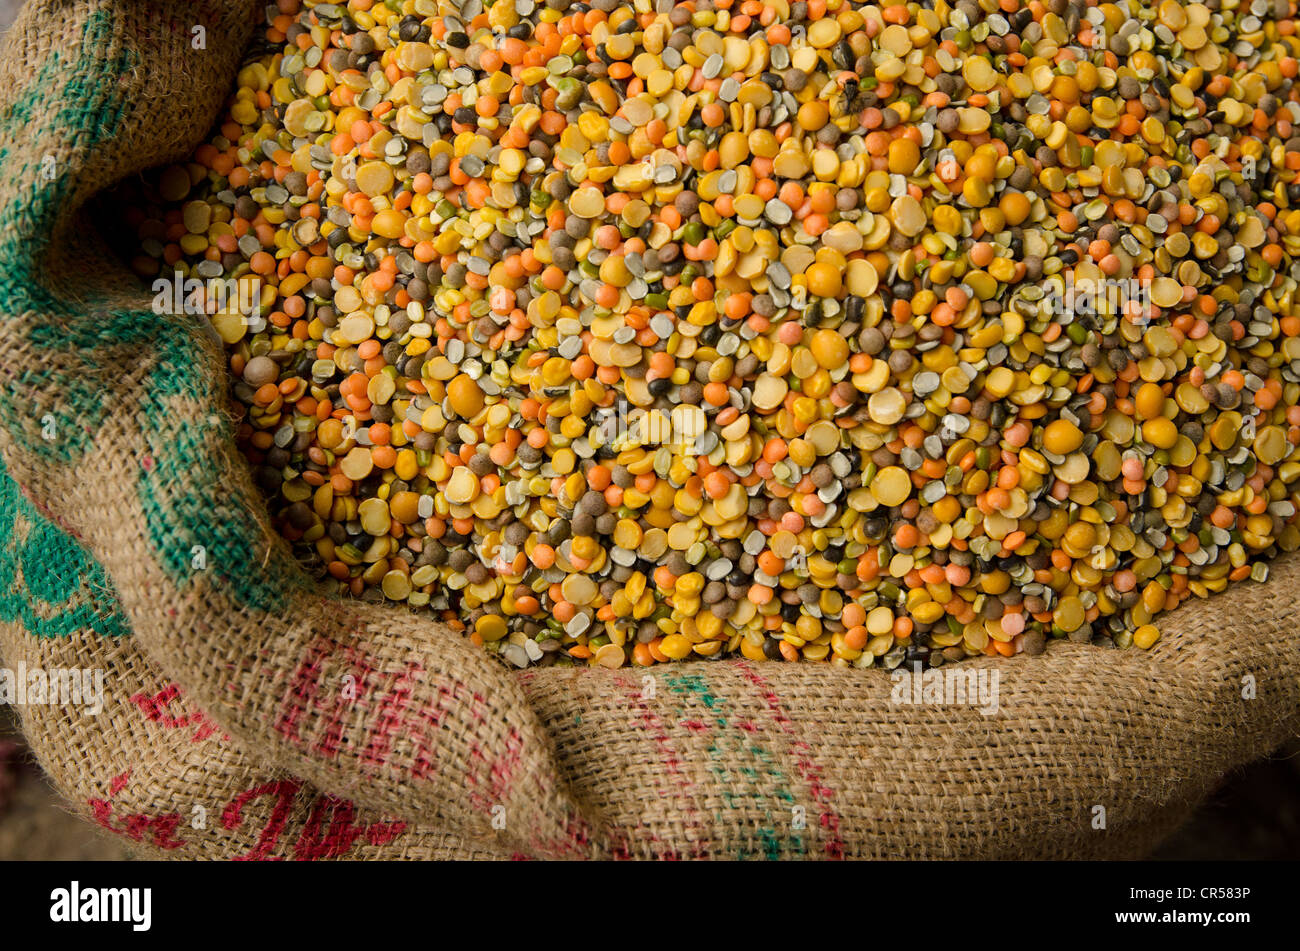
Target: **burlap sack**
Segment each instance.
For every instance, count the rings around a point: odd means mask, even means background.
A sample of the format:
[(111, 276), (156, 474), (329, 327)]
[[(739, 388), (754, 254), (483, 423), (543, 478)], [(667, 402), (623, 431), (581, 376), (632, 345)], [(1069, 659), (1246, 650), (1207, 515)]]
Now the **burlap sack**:
[(140, 0), (32, 0), (5, 41), (0, 77), (0, 453), (7, 470), (0, 498), (0, 652), (4, 665), (101, 669), (107, 694), (103, 711), (30, 703), (19, 711), (31, 744), (68, 799), (91, 819), (134, 840), (143, 854), (236, 858), (421, 857), (1131, 857), (1146, 853), (1229, 771), (1295, 735), (1300, 718), (1300, 639), (1294, 619), (1300, 558), (1276, 563), (1271, 579), (1174, 612), (1155, 650), (1122, 652), (1054, 642), (1043, 657), (974, 662), (1000, 674), (998, 712), (987, 716), (971, 706), (896, 704), (887, 674), (810, 665), (697, 662), (652, 670), (507, 670), (456, 634), (408, 611), (323, 598), (269, 527), (264, 508), (233, 444), (220, 346), (193, 319), (154, 315), (148, 297), (109, 249), (129, 239), (90, 228), (83, 205), (99, 190), (143, 168), (184, 157), (215, 117), (252, 26), (248, 4), (226, 0), (181, 5)]

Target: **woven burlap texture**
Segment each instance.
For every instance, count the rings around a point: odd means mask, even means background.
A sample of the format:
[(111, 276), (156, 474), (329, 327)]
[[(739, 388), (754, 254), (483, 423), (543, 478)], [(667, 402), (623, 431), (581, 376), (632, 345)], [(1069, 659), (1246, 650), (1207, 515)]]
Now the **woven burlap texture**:
[[(225, 802), (267, 782), (300, 783), (299, 822), (317, 795), (359, 810), (366, 823), (403, 822), (404, 833), (366, 843), (364, 854), (688, 857), (1120, 857), (1144, 854), (1232, 767), (1264, 754), (1297, 730), (1300, 684), (1296, 559), (1277, 563), (1271, 579), (1174, 612), (1155, 650), (1119, 652), (1055, 642), (1042, 657), (973, 663), (1000, 672), (999, 712), (989, 717), (970, 707), (896, 705), (886, 674), (824, 666), (703, 662), (653, 670), (507, 670), (450, 630), (399, 609), (323, 598), (274, 534), (232, 438), (224, 360), (215, 339), (190, 318), (159, 315), (87, 219), (83, 205), (101, 189), (146, 167), (182, 158), (204, 134), (228, 90), (252, 21), (247, 3), (166, 4), (127, 0), (29, 3), (0, 55), (0, 291), (0, 453), (11, 475), (46, 516), (81, 542), (110, 578), (129, 639), (79, 633), (63, 641), (39, 640), (6, 619), (0, 650), (9, 664), (70, 654), (110, 671), (110, 719), (31, 707), (23, 718), (38, 754), (72, 801), (92, 815), (109, 787), (140, 816), (186, 815), (195, 803)], [(170, 690), (224, 735), (188, 745), (144, 716), (135, 695)], [(255, 852), (256, 841), (225, 828), (175, 850), (140, 840), (144, 850), (232, 857)], [(208, 568), (189, 570), (193, 547), (205, 548)], [(206, 27), (206, 49), (193, 49), (193, 25)], [(1252, 700), (1242, 696), (1245, 676), (1258, 685)]]

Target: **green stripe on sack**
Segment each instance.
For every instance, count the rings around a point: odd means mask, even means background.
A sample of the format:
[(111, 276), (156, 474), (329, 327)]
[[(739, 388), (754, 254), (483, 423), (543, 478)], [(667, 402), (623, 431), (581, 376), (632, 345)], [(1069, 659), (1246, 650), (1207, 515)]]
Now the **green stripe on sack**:
[[(215, 485), (216, 475), (228, 466), (220, 442), (234, 443), (228, 428), (215, 416), (208, 426), (200, 422), (170, 423), (165, 433), (166, 443), (138, 477), (137, 488), (151, 542), (171, 582), (183, 590), (200, 580), (215, 581), (222, 593), (244, 606), (271, 611), (283, 610), (291, 593), (306, 587), (306, 576), (281, 554), (271, 550), (273, 539), (261, 531), (258, 511), (238, 505), (244, 494), (232, 491), (218, 499), (213, 491), (226, 491), (226, 487)], [(148, 415), (166, 411), (161, 399)]]
[[(28, 341), (37, 347), (75, 353), (91, 369), (96, 368), (93, 346), (77, 346), (77, 335), (93, 334), (104, 318), (89, 300), (68, 301), (54, 295), (41, 281), (38, 264), (48, 251), (54, 227), (73, 190), (78, 163), (64, 162), (52, 166), (53, 177), (47, 179), (44, 154), (16, 153), (0, 148), (0, 176), (15, 184), (3, 189), (10, 198), (0, 210), (0, 304), (10, 322), (29, 312), (38, 315), (28, 331)], [(0, 131), (8, 142), (28, 139), (23, 130), (34, 125), (75, 146), (84, 157), (116, 137), (129, 108), (120, 78), (138, 65), (136, 52), (124, 47), (107, 60), (102, 51), (113, 48), (114, 22), (108, 10), (95, 10), (87, 19), (75, 60), (66, 66), (56, 50), (40, 65), (35, 76), (0, 117)], [(0, 415), (11, 437), (26, 451), (52, 462), (72, 464), (93, 445), (93, 436), (109, 407), (89, 373), (23, 367), (0, 391)], [(48, 441), (34, 437), (35, 426), (22, 426), (28, 408), (14, 404), (19, 394), (38, 394), (40, 417), (52, 416), (63, 438)], [(98, 344), (112, 342), (99, 336)]]
[[(78, 48), (78, 56), (65, 71), (58, 50), (52, 52), (29, 83), (0, 116), (0, 130), (7, 141), (25, 140), (24, 130), (33, 125), (53, 131), (56, 136), (72, 144), (84, 157), (116, 136), (129, 109), (120, 77), (137, 67), (140, 59), (134, 50), (124, 47), (111, 60), (98, 59), (98, 53), (112, 46), (113, 18), (106, 10), (97, 10), (88, 17)], [(8, 147), (0, 150), (0, 168), (6, 180), (17, 184), (4, 190), (14, 192), (0, 212), (0, 258), (6, 266), (0, 273), (0, 289), (6, 294), (2, 305), (10, 313), (54, 307), (60, 315), (86, 315), (82, 306), (56, 298), (37, 279), (36, 262), (47, 252), (57, 218), (71, 191), (76, 170), (69, 161), (53, 166), (53, 177), (45, 178), (45, 156), (25, 153), (14, 156)], [(7, 168), (12, 159), (20, 168)]]
[(117, 637), (131, 633), (120, 610), (115, 590), (105, 571), (84, 546), (42, 514), (23, 495), (0, 462), (0, 621), (21, 624), (30, 635), (41, 638), (65, 637), (82, 630), (92, 630), (104, 636)]
[[(787, 809), (796, 805), (785, 775), (769, 750), (759, 745), (753, 733), (733, 724), (723, 714), (725, 701), (711, 691), (707, 678), (697, 673), (670, 673), (662, 676), (663, 683), (675, 694), (692, 698), (702, 703), (713, 717), (717, 728), (709, 748), (713, 772), (728, 807), (734, 809), (740, 806), (739, 798), (745, 798), (767, 809), (771, 824), (754, 830), (761, 844), (759, 853), (755, 855), (740, 847), (734, 857), (738, 861), (756, 857), (771, 860), (804, 855), (808, 849), (804, 838), (791, 828), (793, 814), (783, 815), (772, 812), (772, 802), (758, 788), (765, 775), (777, 788), (775, 798), (786, 804)], [(738, 795), (729, 789), (734, 780), (733, 770), (747, 781), (751, 789)], [(748, 755), (761, 764), (762, 770), (741, 764), (737, 754)], [(686, 708), (679, 708), (677, 719), (681, 721), (687, 714)], [(781, 832), (782, 828), (791, 829), (788, 834)]]
[[(55, 296), (41, 282), (38, 264), (47, 251), (54, 227), (73, 190), (76, 172), (99, 149), (111, 146), (131, 108), (121, 78), (139, 64), (140, 56), (117, 38), (112, 16), (103, 9), (89, 15), (73, 62), (52, 52), (0, 119), (0, 130), (9, 141), (25, 139), (22, 128), (40, 120), (59, 142), (75, 146), (78, 159), (60, 163), (49, 181), (42, 176), (42, 156), (0, 150), (0, 173), (16, 184), (0, 213), (0, 302), (11, 322), (26, 312), (36, 316), (20, 329), (34, 352), (75, 356), (69, 369), (52, 362), (20, 367), (0, 390), (0, 420), (21, 451), (53, 463), (73, 465), (92, 450), (109, 409), (140, 413), (149, 466), (137, 475), (137, 487), (151, 543), (169, 579), (182, 590), (210, 571), (230, 594), (244, 605), (269, 609), (282, 607), (289, 592), (307, 582), (285, 557), (275, 557), (264, 567), (269, 543), (252, 508), (234, 511), (214, 494), (225, 489), (210, 484), (224, 459), (218, 438), (233, 446), (233, 432), (214, 415), (221, 432), (215, 435), (201, 422), (178, 422), (169, 401), (178, 396), (205, 398), (213, 393), (212, 381), (203, 378), (196, 342), (176, 318), (146, 310), (123, 310), (86, 287), (86, 297), (72, 301)], [(138, 406), (104, 397), (122, 376), (124, 365), (150, 367), (138, 387)], [(38, 435), (42, 426), (58, 435), (51, 440)]]
[[(155, 361), (153, 369), (139, 387), (136, 411), (142, 418), (141, 431), (146, 442), (140, 448), (150, 462), (137, 473), (136, 485), (150, 540), (170, 581), (182, 590), (211, 573), (229, 595), (243, 605), (270, 610), (282, 608), (290, 591), (306, 586), (306, 577), (282, 557), (266, 558), (270, 540), (260, 529), (259, 511), (230, 504), (242, 495), (212, 483), (226, 467), (234, 435), (227, 420), (214, 413), (198, 421), (178, 419), (172, 401), (178, 397), (202, 395), (208, 389), (195, 369), (198, 346), (171, 317), (143, 310), (104, 313), (95, 326), (55, 327), (47, 324), (32, 329), (31, 338), (43, 345), (55, 342), (92, 354), (107, 340), (119, 347), (139, 347)], [(71, 387), (66, 398), (73, 409), (72, 420), (58, 422), (59, 429), (77, 425), (77, 414), (89, 401), (102, 402), (102, 395), (93, 385)]]

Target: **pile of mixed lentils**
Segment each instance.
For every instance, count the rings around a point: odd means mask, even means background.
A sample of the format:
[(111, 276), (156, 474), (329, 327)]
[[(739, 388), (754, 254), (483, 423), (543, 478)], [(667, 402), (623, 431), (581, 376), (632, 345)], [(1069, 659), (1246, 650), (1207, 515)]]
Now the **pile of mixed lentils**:
[(142, 277), (260, 281), (251, 309), (199, 293), (229, 354), (240, 441), (285, 538), (300, 544), (341, 593), (428, 608), (513, 664), (648, 665), (695, 656), (822, 661), (859, 667), (1041, 652), (1049, 638), (1150, 648), (1158, 613), (1242, 579), (1264, 580), (1268, 556), (1300, 546), (1296, 501), (1300, 471), (1300, 182), (1300, 47), (1293, 0), (932, 2), (878, 6), (846, 0), (353, 0), (347, 3), (274, 2), (217, 129), (189, 160), (153, 176), (131, 214)]

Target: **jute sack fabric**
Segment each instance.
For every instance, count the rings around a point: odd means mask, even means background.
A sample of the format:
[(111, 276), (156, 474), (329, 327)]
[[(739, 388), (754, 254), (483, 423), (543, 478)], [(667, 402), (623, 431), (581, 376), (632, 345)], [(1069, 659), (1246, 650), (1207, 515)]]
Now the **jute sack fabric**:
[(1229, 770), (1273, 749), (1300, 727), (1300, 559), (1278, 561), (1269, 581), (1185, 606), (1162, 622), (1163, 640), (1148, 653), (1055, 643), (1041, 657), (971, 663), (998, 676), (997, 709), (898, 702), (888, 674), (806, 665), (703, 662), (643, 670), (508, 670), (453, 632), (407, 610), (324, 598), (276, 535), (234, 443), (221, 346), (192, 318), (156, 314), (85, 211), (94, 194), (143, 168), (183, 158), (206, 131), (228, 90), (253, 21), (251, 5), (229, 0), (182, 4), (128, 0), (33, 0), (0, 53), (0, 452), (6, 471), (0, 496), (0, 657), (7, 668), (87, 668), (104, 673), (104, 709), (28, 702), (20, 711), (31, 745), (74, 807), (152, 855), (225, 858), (514, 857), (558, 858), (1131, 857), (1150, 851)]

